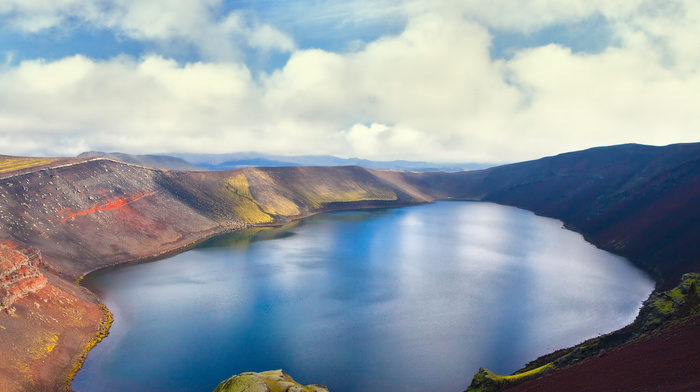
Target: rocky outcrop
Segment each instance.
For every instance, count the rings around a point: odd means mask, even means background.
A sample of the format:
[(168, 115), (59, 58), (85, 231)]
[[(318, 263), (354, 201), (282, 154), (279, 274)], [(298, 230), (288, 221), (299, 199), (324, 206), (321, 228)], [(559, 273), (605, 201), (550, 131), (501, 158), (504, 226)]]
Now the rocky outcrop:
[(26, 297), (29, 293), (38, 291), (46, 286), (47, 280), (38, 269), (44, 265), (39, 250), (32, 248), (25, 248), (13, 241), (6, 240), (0, 242), (0, 310), (4, 310), (10, 314), (14, 313), (15, 309), (12, 305), (18, 299)]
[(234, 376), (220, 384), (213, 392), (328, 392), (327, 387), (321, 385), (315, 384), (304, 386), (296, 382), (286, 373), (282, 370), (275, 370), (258, 373), (249, 372)]

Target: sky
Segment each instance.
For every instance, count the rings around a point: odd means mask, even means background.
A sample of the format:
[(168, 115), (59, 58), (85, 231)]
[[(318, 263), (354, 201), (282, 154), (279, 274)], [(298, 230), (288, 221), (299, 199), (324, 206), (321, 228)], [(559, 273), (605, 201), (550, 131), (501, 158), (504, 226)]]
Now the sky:
[(379, 160), (403, 159), (448, 162), (514, 162), (597, 146), (630, 143), (658, 145), (700, 141), (700, 4), (698, 0), (296, 0), (0, 0), (0, 155), (73, 156), (88, 150), (131, 153), (223, 153), (252, 151), (288, 155), (324, 154)]

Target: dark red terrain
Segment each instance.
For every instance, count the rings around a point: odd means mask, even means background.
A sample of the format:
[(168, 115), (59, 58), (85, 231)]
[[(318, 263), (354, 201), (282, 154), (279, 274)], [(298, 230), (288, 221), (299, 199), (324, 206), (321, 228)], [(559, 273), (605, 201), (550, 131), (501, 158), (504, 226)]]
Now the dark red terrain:
[(508, 389), (509, 392), (587, 392), (591, 391), (604, 392), (636, 392), (643, 391), (690, 392), (700, 391), (700, 316), (696, 316), (644, 340), (612, 349), (599, 356), (595, 356), (577, 365), (554, 372), (546, 377)]

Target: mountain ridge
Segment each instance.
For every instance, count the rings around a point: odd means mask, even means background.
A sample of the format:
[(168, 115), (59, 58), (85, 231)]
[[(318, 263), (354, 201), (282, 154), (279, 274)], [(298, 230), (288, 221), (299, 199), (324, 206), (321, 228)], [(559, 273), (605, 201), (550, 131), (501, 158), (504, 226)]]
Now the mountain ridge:
[[(19, 390), (62, 390), (66, 379), (107, 319), (94, 296), (70, 283), (90, 271), (114, 264), (160, 257), (189, 248), (204, 239), (223, 232), (247, 227), (276, 225), (321, 212), (341, 209), (397, 207), (430, 202), (439, 199), (481, 200), (510, 205), (562, 220), (567, 226), (583, 234), (591, 243), (626, 257), (654, 273), (661, 288), (672, 284), (682, 273), (700, 271), (700, 250), (697, 243), (700, 218), (700, 143), (659, 147), (632, 145), (602, 147), (481, 170), (450, 173), (423, 173), (373, 170), (354, 166), (330, 167), (284, 167), (250, 168), (214, 172), (161, 170), (104, 158), (71, 158), (35, 162), (19, 157), (7, 157), (10, 169), (0, 172), (0, 239), (8, 239), (41, 250), (46, 266), (42, 271), (50, 286), (15, 302), (18, 318), (0, 314), (0, 325), (11, 327), (0, 330), (0, 343), (11, 335), (30, 356), (36, 370), (27, 370), (11, 360), (0, 364), (0, 390), (17, 390), (17, 380), (25, 380)], [(33, 304), (48, 299), (44, 293), (59, 286), (81, 314), (81, 330), (70, 327), (71, 323), (31, 322), (36, 316), (41, 320), (43, 310)], [(50, 375), (39, 384), (31, 380), (35, 371)], [(53, 360), (50, 371), (41, 363), (50, 356)], [(7, 358), (10, 352), (0, 344), (0, 357)], [(36, 336), (51, 336), (53, 340), (37, 340)]]

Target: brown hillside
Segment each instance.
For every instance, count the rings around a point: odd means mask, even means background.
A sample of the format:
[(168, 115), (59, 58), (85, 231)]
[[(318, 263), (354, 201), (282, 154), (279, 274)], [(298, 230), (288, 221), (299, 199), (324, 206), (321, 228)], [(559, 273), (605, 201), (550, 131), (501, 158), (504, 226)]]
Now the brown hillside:
[[(430, 201), (413, 190), (394, 184), (358, 167), (248, 169), (218, 172), (180, 172), (159, 170), (103, 159), (94, 160), (33, 162), (39, 166), (25, 166), (0, 177), (0, 240), (8, 240), (41, 250), (46, 268), (40, 273), (10, 262), (4, 263), (0, 276), (18, 276), (18, 283), (6, 290), (13, 314), (0, 312), (0, 391), (39, 391), (62, 390), (68, 377), (109, 319), (91, 294), (70, 282), (95, 269), (122, 262), (157, 257), (183, 249), (215, 234), (250, 226), (278, 224), (319, 212), (339, 209), (400, 206)], [(42, 288), (36, 285), (25, 291), (18, 287), (35, 281), (44, 284), (47, 278), (49, 284)], [(23, 298), (10, 296), (22, 292)]]

